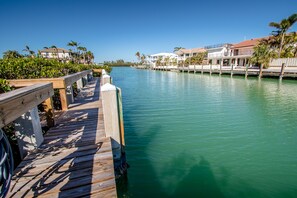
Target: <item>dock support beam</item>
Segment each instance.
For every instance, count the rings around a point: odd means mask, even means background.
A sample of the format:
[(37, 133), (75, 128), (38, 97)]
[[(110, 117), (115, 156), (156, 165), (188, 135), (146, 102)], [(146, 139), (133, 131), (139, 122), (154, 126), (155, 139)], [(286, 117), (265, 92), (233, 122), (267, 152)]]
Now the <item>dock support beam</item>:
[(245, 75), (246, 80), (248, 76), (248, 70), (249, 66), (250, 65), (246, 64)]
[(212, 75), (212, 64), (210, 64), (210, 75)]
[(280, 73), (279, 80), (283, 80), (282, 79), (284, 75), (285, 63), (282, 63), (281, 69)]
[(223, 74), (222, 73), (222, 69), (223, 61), (223, 58), (220, 63), (220, 70), (219, 75)]
[(260, 67), (260, 69), (258, 78), (261, 79), (263, 74), (263, 64), (261, 64)]
[(20, 152), (21, 158), (22, 159), (26, 156), (28, 152), (33, 150), (40, 146), (44, 139), (43, 136), (37, 107), (35, 107), (14, 121), (14, 124), (16, 132), (18, 144)]

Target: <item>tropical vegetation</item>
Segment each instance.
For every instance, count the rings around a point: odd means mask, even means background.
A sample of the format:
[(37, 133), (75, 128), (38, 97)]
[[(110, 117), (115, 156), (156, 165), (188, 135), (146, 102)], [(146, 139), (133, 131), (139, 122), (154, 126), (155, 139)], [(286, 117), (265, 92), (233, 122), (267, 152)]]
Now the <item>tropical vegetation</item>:
[(297, 32), (287, 32), (297, 21), (297, 14), (292, 14), (292, 15), (284, 19), (279, 22), (273, 22), (269, 23), (269, 26), (275, 28), (269, 37), (261, 40), (258, 45), (254, 47), (254, 52), (251, 58), (251, 63), (260, 65), (261, 69), (269, 67), (269, 63), (272, 58), (290, 58), (297, 57)]

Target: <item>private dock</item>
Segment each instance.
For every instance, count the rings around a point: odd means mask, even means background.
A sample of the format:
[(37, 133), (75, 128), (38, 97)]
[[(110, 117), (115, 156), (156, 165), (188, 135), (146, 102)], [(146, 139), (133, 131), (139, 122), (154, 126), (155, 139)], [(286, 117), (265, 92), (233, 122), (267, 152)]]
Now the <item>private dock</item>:
[(237, 75), (244, 76), (247, 78), (248, 76), (267, 77), (288, 78), (297, 78), (297, 68), (295, 67), (291, 67), (287, 68), (282, 66), (276, 67), (272, 67), (267, 69), (263, 69), (261, 72), (259, 68), (249, 67), (243, 67), (223, 66), (225, 67), (214, 65), (192, 65), (190, 66), (185, 67), (169, 66), (160, 66), (153, 68), (154, 70), (165, 71), (175, 71), (189, 73), (202, 73), (200, 74), (206, 73), (210, 74), (229, 75), (234, 76), (232, 75)]
[[(118, 148), (114, 146), (118, 139), (118, 144), (122, 144), (123, 134), (119, 133), (117, 138), (109, 133), (110, 123), (104, 122), (104, 118), (109, 119), (113, 119), (104, 115), (104, 111), (107, 116), (110, 110), (106, 108), (103, 110), (104, 103), (102, 99), (110, 96), (100, 95), (100, 79), (88, 76), (89, 81), (84, 87), (80, 87), (80, 91), (78, 95), (71, 104), (66, 100), (67, 109), (55, 120), (54, 126), (50, 128), (44, 136), (40, 138), (37, 133), (33, 135), (23, 136), (23, 149), (27, 154), (19, 165), (14, 171), (7, 197), (117, 197), (116, 187), (115, 172), (118, 154), (119, 156)], [(53, 95), (53, 83), (43, 83), (17, 89), (18, 93), (13, 97), (13, 101), (17, 104), (25, 104), (30, 102), (26, 97), (29, 92), (39, 100), (34, 103), (35, 105), (49, 98)], [(0, 97), (0, 109), (5, 111), (9, 109), (2, 108), (9, 103), (7, 93), (4, 97)], [(16, 118), (19, 115), (11, 117), (7, 112), (7, 118), (10, 120), (17, 120), (16, 123), (24, 124)], [(111, 86), (110, 81), (105, 74), (105, 79), (102, 83)], [(82, 76), (77, 74), (77, 77), (70, 81), (71, 85), (74, 81), (81, 80)], [(32, 105), (28, 104), (21, 112), (31, 109)], [(33, 149), (25, 150), (31, 147), (30, 143), (34, 143)], [(0, 128), (6, 124), (2, 119)], [(28, 136), (30, 140), (26, 142)], [(66, 98), (69, 96), (60, 96)]]

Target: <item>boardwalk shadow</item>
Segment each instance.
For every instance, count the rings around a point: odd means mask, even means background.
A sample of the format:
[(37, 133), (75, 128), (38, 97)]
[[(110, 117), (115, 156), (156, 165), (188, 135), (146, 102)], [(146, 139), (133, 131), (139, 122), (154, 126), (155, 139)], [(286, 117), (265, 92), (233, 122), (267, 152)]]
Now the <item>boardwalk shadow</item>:
[(219, 187), (209, 162), (203, 157), (201, 155), (200, 161), (198, 164), (194, 164), (189, 170), (189, 171), (186, 175), (182, 177), (182, 179), (178, 184), (172, 196), (170, 197), (200, 197), (217, 198), (224, 197), (224, 196)]

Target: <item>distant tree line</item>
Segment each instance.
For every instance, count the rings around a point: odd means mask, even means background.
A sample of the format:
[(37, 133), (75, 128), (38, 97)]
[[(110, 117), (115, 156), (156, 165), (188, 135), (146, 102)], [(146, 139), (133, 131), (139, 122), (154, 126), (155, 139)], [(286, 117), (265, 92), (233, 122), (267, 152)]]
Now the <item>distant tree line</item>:
[(113, 66), (132, 66), (136, 64), (132, 62), (127, 62), (122, 59), (118, 59), (120, 60), (112, 61), (104, 61), (103, 65), (104, 63), (104, 65)]

